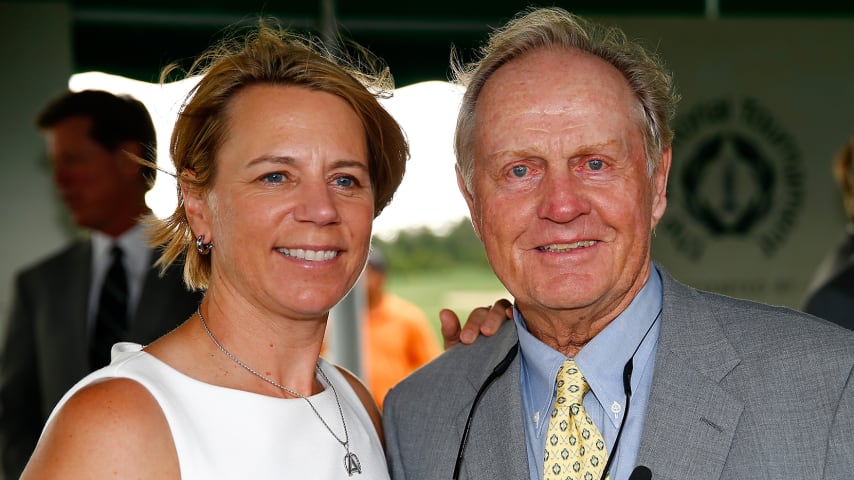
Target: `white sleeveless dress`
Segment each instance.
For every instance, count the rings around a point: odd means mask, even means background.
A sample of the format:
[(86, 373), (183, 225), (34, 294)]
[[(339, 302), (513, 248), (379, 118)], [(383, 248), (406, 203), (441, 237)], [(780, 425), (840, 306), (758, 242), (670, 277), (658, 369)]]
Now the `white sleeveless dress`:
[[(158, 402), (169, 424), (179, 460), (181, 476), (183, 480), (240, 479), (349, 479), (358, 480), (389, 479), (383, 451), (373, 423), (355, 392), (337, 368), (321, 358), (320, 367), (338, 392), (350, 439), (350, 451), (358, 456), (362, 472), (349, 477), (344, 464), (346, 451), (321, 422), (304, 399), (281, 399), (213, 385), (190, 378), (143, 351), (140, 345), (120, 342), (113, 347), (111, 364), (87, 376), (66, 393), (52, 413), (48, 423), (70, 396), (83, 387), (101, 379), (112, 378), (129, 378), (143, 385)], [(311, 402), (332, 430), (343, 440), (344, 432), (334, 393), (328, 388), (310, 398)]]

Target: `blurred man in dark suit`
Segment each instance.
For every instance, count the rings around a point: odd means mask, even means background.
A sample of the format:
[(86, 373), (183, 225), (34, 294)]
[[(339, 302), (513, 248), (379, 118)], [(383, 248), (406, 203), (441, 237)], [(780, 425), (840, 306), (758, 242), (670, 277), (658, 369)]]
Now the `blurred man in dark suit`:
[(98, 90), (64, 94), (47, 105), (37, 118), (37, 126), (45, 133), (55, 184), (74, 221), (87, 235), (16, 275), (12, 304), (0, 342), (0, 448), (4, 477), (17, 479), (33, 450), (46, 418), (62, 395), (85, 374), (108, 363), (111, 345), (119, 340), (147, 344), (176, 326), (174, 320), (191, 315), (202, 296), (184, 288), (180, 271), (169, 270), (161, 277), (152, 264), (157, 257), (147, 244), (140, 218), (150, 213), (144, 197), (153, 184), (157, 170), (138, 161), (155, 162), (156, 141), (153, 123), (143, 104), (135, 99)]

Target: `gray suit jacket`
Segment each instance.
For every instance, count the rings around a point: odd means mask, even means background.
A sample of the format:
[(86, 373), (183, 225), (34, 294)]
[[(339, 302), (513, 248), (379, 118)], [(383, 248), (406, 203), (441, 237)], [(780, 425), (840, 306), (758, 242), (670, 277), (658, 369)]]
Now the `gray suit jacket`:
[[(851, 480), (854, 467), (854, 333), (813, 317), (786, 309), (734, 299), (689, 288), (662, 271), (664, 305), (651, 392), (637, 462), (650, 468), (655, 480), (769, 479), (816, 479)], [(451, 479), (460, 439), (475, 394), (491, 371), (518, 340), (514, 322), (507, 322), (495, 337), (479, 339), (473, 346), (453, 348), (394, 388), (384, 401), (384, 424), (388, 460), (393, 479)], [(519, 356), (478, 402), (460, 479), (528, 479), (527, 457), (521, 405)]]
[[(88, 348), (87, 306), (91, 265), (91, 241), (85, 240), (73, 243), (57, 254), (20, 273), (16, 279), (11, 311), (0, 344), (0, 451), (5, 478), (18, 478), (34, 447), (47, 417), (63, 394), (80, 379), (90, 372)], [(127, 340), (147, 344), (174, 328), (192, 314), (201, 299), (201, 293), (187, 291), (183, 284), (180, 269), (172, 267), (162, 279), (153, 266), (147, 275)]]

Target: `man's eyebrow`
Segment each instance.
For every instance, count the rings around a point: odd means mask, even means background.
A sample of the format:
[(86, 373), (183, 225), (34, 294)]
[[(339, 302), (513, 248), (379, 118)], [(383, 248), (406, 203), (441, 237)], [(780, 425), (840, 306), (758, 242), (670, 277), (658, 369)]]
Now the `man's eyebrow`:
[[(494, 158), (499, 157), (520, 157), (541, 156), (544, 149), (536, 144), (531, 146), (520, 148), (514, 148), (492, 152), (488, 156)], [(574, 153), (579, 154), (589, 154), (599, 152), (608, 147), (616, 145), (620, 143), (617, 139), (596, 143), (584, 144), (574, 147)]]
[(581, 155), (586, 155), (598, 153), (609, 153), (605, 151), (610, 148), (619, 148), (622, 143), (618, 140), (615, 139), (602, 142), (581, 145), (577, 147), (576, 152)]

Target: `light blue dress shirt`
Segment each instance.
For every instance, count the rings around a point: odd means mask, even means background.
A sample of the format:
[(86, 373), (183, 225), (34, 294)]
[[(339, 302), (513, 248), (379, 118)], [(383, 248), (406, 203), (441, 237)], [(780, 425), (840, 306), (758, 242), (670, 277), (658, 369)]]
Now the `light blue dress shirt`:
[[(603, 435), (609, 455), (614, 455), (613, 448), (626, 406), (626, 398), (622, 380), (624, 367), (634, 353), (631, 383), (632, 393), (629, 412), (616, 454), (610, 469), (610, 480), (626, 480), (635, 466), (651, 385), (655, 352), (658, 341), (662, 303), (662, 289), (660, 276), (653, 264), (648, 281), (628, 307), (584, 347), (574, 359), (592, 389), (584, 396), (583, 403), (590, 417)], [(543, 478), (543, 459), (548, 422), (555, 396), (554, 385), (558, 370), (567, 357), (546, 345), (529, 333), (520, 312), (514, 306), (514, 317), (519, 335), (521, 358), (521, 382), (523, 417), (525, 427), (530, 479), (538, 480)]]

